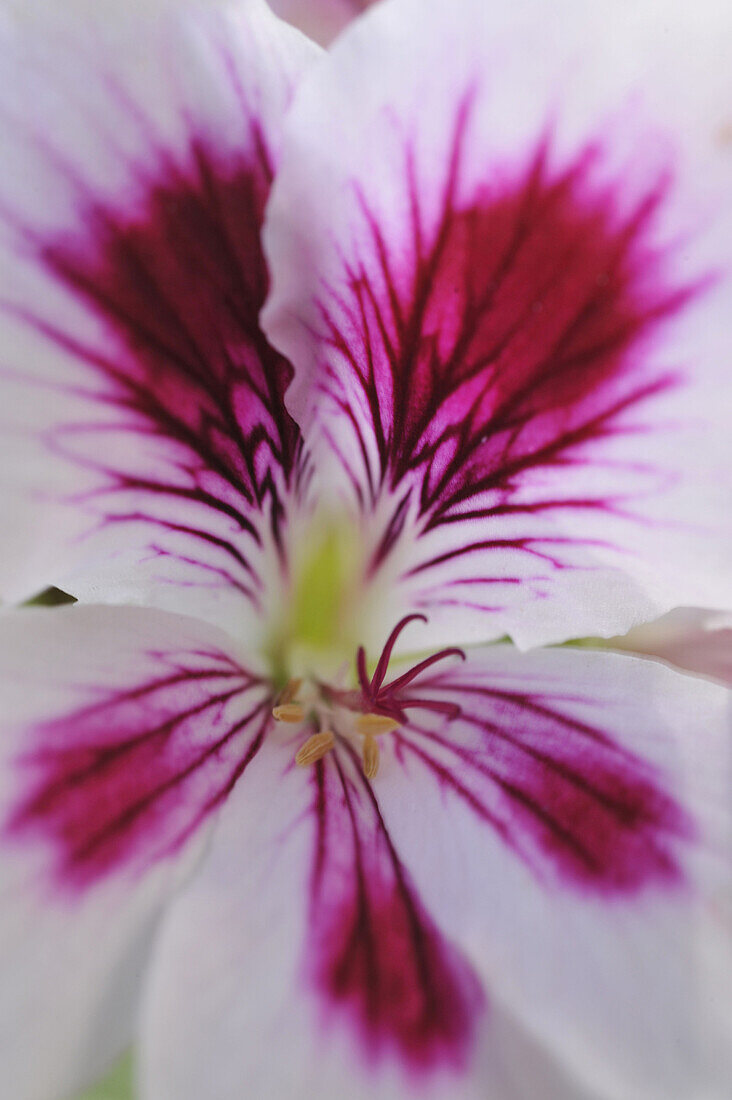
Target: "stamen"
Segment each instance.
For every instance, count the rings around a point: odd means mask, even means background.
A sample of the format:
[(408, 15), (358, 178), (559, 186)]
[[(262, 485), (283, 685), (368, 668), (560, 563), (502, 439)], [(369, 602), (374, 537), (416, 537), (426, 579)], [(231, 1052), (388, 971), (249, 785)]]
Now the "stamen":
[(288, 702), (274, 707), (272, 711), (272, 716), (276, 721), (290, 723), (297, 723), (302, 722), (305, 716), (305, 711), (301, 704), (293, 702)]
[(358, 716), (355, 723), (355, 727), (357, 732), (368, 737), (373, 737), (373, 735), (392, 732), (399, 727), (400, 722), (390, 717), (384, 715), (373, 713), (366, 713)]
[(277, 701), (278, 706), (287, 704), (293, 702), (302, 684), (302, 679), (290, 679), (279, 695)]
[(295, 759), (297, 765), (303, 767), (313, 764), (322, 758), (333, 748), (335, 741), (333, 731), (325, 730), (310, 736), (297, 752)]
[(363, 760), (363, 771), (368, 780), (374, 779), (378, 772), (379, 766), (379, 747), (374, 735), (369, 733), (365, 735), (363, 746), (362, 756)]

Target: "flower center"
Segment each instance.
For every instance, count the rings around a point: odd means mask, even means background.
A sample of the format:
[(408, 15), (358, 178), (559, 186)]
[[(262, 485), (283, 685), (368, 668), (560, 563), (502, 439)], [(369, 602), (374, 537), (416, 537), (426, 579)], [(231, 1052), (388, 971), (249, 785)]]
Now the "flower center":
[(421, 698), (413, 693), (417, 679), (436, 663), (452, 656), (465, 657), (462, 650), (455, 648), (443, 649), (419, 661), (393, 680), (385, 682), (394, 647), (404, 628), (414, 620), (426, 621), (425, 616), (414, 614), (403, 618), (392, 630), (370, 678), (365, 650), (362, 646), (357, 649), (355, 668), (358, 687), (348, 688), (314, 679), (291, 679), (280, 692), (272, 712), (276, 721), (296, 724), (304, 728), (306, 736), (294, 756), (298, 765), (307, 766), (317, 762), (335, 747), (338, 739), (359, 741), (364, 773), (368, 779), (374, 779), (379, 769), (380, 753), (378, 739), (381, 735), (393, 733), (408, 721), (407, 709), (418, 708), (437, 711), (452, 719), (458, 717), (459, 709), (454, 703)]
[(328, 515), (294, 522), (289, 542), (287, 576), (278, 579), (279, 605), (274, 611), (265, 650), (273, 682), (283, 689), (293, 677), (314, 668), (332, 673), (355, 648), (354, 624), (362, 621), (363, 565), (357, 531), (342, 517), (335, 518)]

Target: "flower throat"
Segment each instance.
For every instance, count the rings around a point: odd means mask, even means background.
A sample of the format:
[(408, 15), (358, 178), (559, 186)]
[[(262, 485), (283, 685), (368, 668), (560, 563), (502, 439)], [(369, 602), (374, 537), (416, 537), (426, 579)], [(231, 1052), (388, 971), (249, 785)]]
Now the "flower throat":
[(385, 683), (389, 665), (397, 640), (407, 625), (415, 620), (428, 621), (423, 614), (411, 614), (401, 619), (393, 629), (369, 678), (365, 648), (359, 645), (356, 656), (357, 687), (349, 690), (314, 678), (291, 678), (279, 693), (272, 713), (275, 721), (300, 725), (309, 733), (296, 753), (295, 760), (300, 767), (314, 764), (334, 748), (338, 739), (359, 740), (364, 774), (372, 780), (379, 770), (380, 752), (378, 738), (382, 735), (396, 732), (407, 720), (406, 710), (416, 707), (441, 713), (452, 720), (460, 714), (456, 704), (421, 697), (413, 693), (419, 676), (438, 662), (454, 656), (466, 659), (463, 650), (452, 647), (441, 650), (419, 661), (393, 680)]

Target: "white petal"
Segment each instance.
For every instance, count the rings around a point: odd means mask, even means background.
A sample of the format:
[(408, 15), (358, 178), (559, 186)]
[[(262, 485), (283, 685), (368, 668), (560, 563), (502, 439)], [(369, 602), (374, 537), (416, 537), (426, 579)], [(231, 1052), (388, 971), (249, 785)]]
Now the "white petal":
[(299, 74), (317, 52), (315, 45), (274, 17), (262, 0), (134, 4), (71, 2), (60, 6), (32, 2), (3, 24), (0, 36), (0, 133), (5, 165), (0, 191), (1, 468), (0, 589), (7, 600), (23, 599), (53, 582), (83, 599), (155, 604), (239, 627), (261, 609), (284, 504), (298, 474), (299, 436), (281, 401), (291, 368), (265, 343), (257, 319), (268, 281), (258, 233), (279, 144), (280, 122)]
[[(0, 707), (3, 713), (0, 776), (0, 1061), (4, 1092), (15, 1100), (63, 1098), (98, 1076), (130, 1041), (143, 975), (161, 908), (197, 859), (207, 824), (254, 750), (269, 709), (230, 653), (227, 638), (213, 627), (163, 612), (139, 609), (77, 607), (56, 611), (7, 612), (0, 617)], [(259, 712), (248, 722), (243, 719), (259, 703)]]
[[(144, 1100), (228, 1100), (243, 1090), (255, 1097), (334, 1098), (401, 1100), (406, 1096), (517, 1100), (533, 1095), (562, 1100), (582, 1096), (540, 1047), (533, 1044), (497, 1002), (480, 1012), (467, 1062), (451, 1066), (450, 1044), (460, 1036), (462, 1007), (452, 999), (431, 1008), (420, 1000), (419, 984), (434, 982), (433, 995), (451, 997), (450, 984), (463, 966), (457, 955), (443, 956), (444, 971), (432, 952), (437, 934), (406, 879), (403, 896), (415, 903), (416, 932), (406, 935), (399, 903), (387, 913), (378, 904), (389, 893), (391, 856), (363, 783), (352, 771), (347, 753), (308, 770), (294, 769), (282, 746), (270, 738), (221, 817), (207, 860), (173, 907), (164, 924), (148, 990), (142, 1026), (141, 1087)], [(353, 940), (343, 940), (338, 921), (363, 889), (363, 924), (352, 926)], [(425, 934), (422, 974), (414, 965), (412, 935)], [(361, 850), (352, 847), (355, 835), (364, 842)], [(440, 940), (439, 951), (454, 951)]]
[(296, 95), (265, 231), (274, 287), (264, 315), (266, 331), (297, 367), (287, 404), (315, 445), (331, 455), (328, 489), (356, 502), (375, 564), (397, 588), (389, 609), (425, 611), (441, 639), (479, 640), (509, 632), (521, 646), (591, 634), (610, 636), (682, 602), (728, 606), (732, 600), (728, 358), (732, 161), (723, 135), (730, 108), (730, 5), (623, 4), (601, 12), (575, 2), (487, 4), (482, 0), (393, 0), (368, 12), (346, 31)]
[(732, 685), (732, 623), (730, 616), (699, 609), (684, 608), (674, 610), (662, 618), (635, 628), (626, 635), (610, 640), (609, 645), (620, 649), (659, 657), (680, 668), (702, 674)]
[(500, 645), (474, 653), (456, 670), (415, 681), (408, 689), (414, 699), (461, 705), (463, 716), (449, 724), (415, 704), (392, 759), (384, 754), (376, 787), (388, 829), (412, 871), (417, 888), (443, 927), (450, 927), (488, 984), (585, 1084), (590, 1095), (617, 1100), (684, 1100), (693, 1095), (723, 1100), (729, 1079), (732, 1002), (732, 934), (723, 928), (722, 905), (732, 882), (732, 741), (729, 691), (717, 685), (677, 673), (656, 662), (618, 654), (562, 649), (526, 654)]
[(269, 0), (270, 5), (277, 15), (298, 27), (316, 41), (326, 45), (351, 21), (374, 0)]

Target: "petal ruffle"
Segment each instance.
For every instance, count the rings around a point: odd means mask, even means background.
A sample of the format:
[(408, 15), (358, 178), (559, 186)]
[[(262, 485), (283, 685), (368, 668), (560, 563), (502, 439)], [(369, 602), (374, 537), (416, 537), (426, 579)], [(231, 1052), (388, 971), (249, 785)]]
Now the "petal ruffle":
[(296, 769), (282, 746), (269, 739), (222, 815), (207, 860), (172, 909), (162, 931), (143, 1015), (141, 1095), (152, 1100), (229, 1100), (244, 1088), (253, 1096), (311, 1097), (398, 1100), (406, 1097), (513, 1100), (540, 1093), (552, 1100), (575, 1098), (573, 1086), (494, 1003), (487, 1007), (473, 970), (424, 909), (381, 821), (376, 797), (343, 746), (311, 770)]
[(281, 402), (291, 368), (266, 342), (257, 318), (269, 284), (260, 243), (261, 222), (279, 145), (281, 119), (297, 79), (317, 49), (270, 14), (264, 2), (89, 4), (79, 0), (57, 7), (32, 0), (0, 33), (0, 128), (5, 164), (0, 192), (0, 254), (3, 531), (0, 535), (3, 596), (23, 600), (52, 582), (84, 599), (150, 603), (232, 625), (261, 609), (282, 534), (284, 501), (302, 473), (300, 435)]
[[(413, 682), (403, 697), (411, 720), (397, 736), (392, 758), (383, 753), (377, 788), (384, 819), (426, 903), (478, 967), (485, 980), (596, 1095), (621, 1100), (666, 1100), (701, 1095), (722, 1099), (728, 1079), (732, 952), (713, 908), (729, 892), (732, 870), (730, 693), (718, 685), (677, 673), (656, 662), (622, 655), (564, 648), (525, 655), (501, 645), (474, 653), (457, 669)], [(430, 704), (460, 706), (461, 718), (447, 722)]]
[(609, 640), (610, 647), (660, 658), (680, 668), (710, 677), (732, 686), (732, 620), (729, 615), (701, 609), (682, 608), (676, 609), (660, 619), (637, 627), (626, 635)]
[(264, 232), (274, 285), (264, 316), (269, 336), (297, 367), (287, 404), (316, 448), (330, 454), (332, 479), (362, 513), (372, 572), (399, 580), (400, 612), (423, 610), (438, 637), (465, 642), (510, 633), (521, 646), (591, 634), (614, 635), (681, 602), (726, 606), (732, 598), (726, 328), (730, 305), (730, 162), (720, 137), (729, 105), (719, 44), (728, 34), (729, 13), (712, 3), (692, 22), (680, 5), (641, 3), (605, 19), (569, 1), (552, 10), (550, 27), (542, 5), (405, 0), (374, 8), (347, 31), (295, 98)]
[(77, 607), (54, 612), (6, 612), (0, 619), (0, 700), (3, 716), (0, 834), (0, 970), (2, 991), (0, 1044), (4, 1089), (17, 1100), (41, 1100), (70, 1093), (91, 1080), (130, 1042), (142, 975), (160, 910), (198, 855), (208, 822), (258, 749), (270, 718), (267, 691), (241, 667), (225, 635), (209, 625), (163, 612), (139, 609)]
[(326, 45), (350, 22), (369, 6), (375, 0), (269, 0), (270, 5), (277, 15), (298, 27), (319, 43)]

